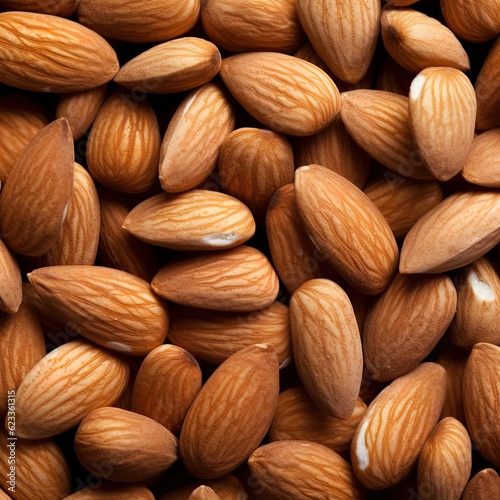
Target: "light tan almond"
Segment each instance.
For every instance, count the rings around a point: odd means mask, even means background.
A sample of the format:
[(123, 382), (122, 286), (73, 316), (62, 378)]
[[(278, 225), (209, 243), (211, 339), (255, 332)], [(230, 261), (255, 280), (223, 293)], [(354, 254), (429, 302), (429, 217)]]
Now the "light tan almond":
[(16, 258), (0, 237), (0, 310), (8, 314), (16, 313), (21, 303), (22, 297), (22, 281), (20, 269)]
[(410, 87), (411, 83), (416, 75), (404, 69), (389, 56), (387, 56), (378, 73), (375, 88), (378, 90), (387, 91), (405, 96), (405, 97), (409, 95)]
[(278, 361), (274, 348), (265, 344), (257, 344), (243, 349), (226, 360), (213, 374), (204, 385), (187, 414), (180, 436), (180, 451), (183, 462), (189, 472), (203, 479), (219, 477), (233, 470), (243, 463), (258, 446), (267, 432), (277, 405), (279, 388), (279, 372)]
[(353, 467), (357, 477), (367, 488), (377, 490), (384, 489), (397, 484), (407, 477), (416, 463), (421, 450), (439, 418), (446, 394), (446, 372), (442, 367), (434, 363), (423, 363), (407, 374), (395, 380), (373, 400), (358, 427), (352, 441), (351, 455)]
[(207, 486), (203, 485), (192, 492), (188, 499), (189, 500), (220, 500), (220, 498), (214, 491), (214, 490)]
[(278, 277), (265, 255), (256, 249), (242, 245), (233, 249), (214, 252), (204, 252), (196, 254), (188, 254), (171, 261), (161, 268), (152, 281), (152, 288), (157, 294), (166, 299), (179, 304), (197, 308), (224, 311), (243, 312), (256, 311), (268, 306), (276, 299), (279, 289)]
[(125, 498), (128, 500), (154, 500), (155, 498), (151, 491), (144, 486), (123, 484), (108, 482), (101, 482), (99, 486), (97, 487), (93, 484), (79, 490), (64, 499), (65, 500), (122, 500)]
[(384, 45), (390, 56), (401, 66), (410, 72), (417, 73), (426, 67), (437, 66), (451, 67), (467, 72), (470, 68), (469, 57), (462, 46), (451, 30), (437, 20), (425, 14), (409, 8), (398, 8), (387, 5), (382, 11), (381, 20), (381, 32)]
[(34, 12), (65, 17), (69, 17), (73, 14), (77, 7), (79, 0), (1, 0), (0, 4), (4, 9), (16, 11), (25, 11)]
[(127, 383), (129, 371), (127, 363), (110, 352), (85, 341), (75, 340), (59, 347), (48, 354), (33, 367), (22, 381), (16, 393), (16, 436), (27, 439), (41, 439), (59, 434), (75, 426), (94, 409), (114, 403), (123, 391)]
[(248, 313), (219, 312), (188, 308), (176, 305), (170, 308), (171, 318), (168, 335), (169, 341), (185, 349), (198, 358), (214, 364), (220, 364), (233, 354), (250, 345), (262, 343), (270, 344), (274, 346), (281, 367), (285, 367), (291, 362), (292, 354), (289, 320), (289, 311), (288, 307), (277, 301), (260, 310)]
[(147, 354), (164, 342), (167, 334), (169, 319), (167, 305), (151, 291), (149, 283), (131, 274), (111, 268), (88, 266), (53, 266), (37, 269), (27, 276), (42, 300), (51, 310), (52, 314), (65, 319), (74, 331), (100, 345), (119, 352), (134, 355)]
[[(208, 486), (224, 500), (246, 500), (249, 498), (241, 482), (233, 476), (228, 474), (216, 479), (208, 480), (203, 482), (199, 481), (190, 485), (180, 488), (160, 496), (158, 500), (188, 500), (190, 494), (197, 488), (202, 485)], [(171, 482), (169, 478), (169, 486), (171, 486)]]
[[(235, 128), (235, 117), (233, 108), (224, 91), (219, 85), (209, 83), (191, 92), (182, 102), (176, 111), (169, 124), (161, 145), (159, 165), (159, 176), (162, 187), (165, 191), (175, 193), (184, 191), (194, 188), (208, 176), (215, 168), (220, 147), (226, 136)], [(198, 139), (193, 142), (193, 136)]]
[(181, 251), (200, 250), (218, 250), (230, 248), (240, 245), (252, 237), (255, 232), (255, 221), (249, 209), (238, 199), (228, 195), (214, 191), (194, 189), (183, 193), (175, 194), (162, 193), (149, 198), (138, 205), (129, 213), (123, 222), (123, 226), (128, 232), (144, 242)]
[(500, 127), (485, 132), (476, 137), (473, 141), (472, 146), (462, 171), (463, 178), (470, 183), (482, 186), (496, 188), (500, 188)]
[(124, 87), (131, 89), (135, 92), (158, 93), (173, 93), (189, 90), (209, 82), (219, 71), (221, 64), (221, 57), (217, 46), (205, 39), (193, 37), (184, 37), (160, 44), (140, 54), (126, 63), (117, 74), (114, 81)]
[(63, 118), (53, 122), (42, 129), (30, 142), (14, 165), (7, 181), (1, 192), (0, 201), (0, 224), (2, 237), (11, 250), (29, 256), (38, 256), (47, 252), (55, 243), (66, 216), (73, 188), (74, 170), (74, 161), (73, 142), (67, 121)]
[(223, 59), (220, 74), (228, 89), (247, 112), (266, 126), (278, 132), (298, 136), (311, 135), (319, 132), (332, 122), (340, 108), (339, 92), (336, 86), (326, 73), (311, 63), (292, 56), (273, 52), (253, 52), (255, 53), (240, 54)]
[(8, 85), (35, 92), (76, 92), (96, 87), (109, 81), (118, 73), (119, 63), (115, 52), (105, 39), (78, 23), (56, 16), (27, 12), (6, 12), (0, 14), (0, 81)]
[(361, 89), (343, 93), (340, 116), (349, 134), (369, 155), (389, 169), (399, 175), (424, 180), (432, 179), (432, 175), (428, 172), (418, 151), (411, 132), (409, 112), (409, 101), (407, 97), (385, 91)]
[(414, 225), (408, 233), (403, 243), (399, 268), (400, 272), (405, 274), (420, 273), (440, 273), (467, 265), (486, 253), (500, 241), (500, 192), (494, 190), (480, 189), (471, 189), (454, 193), (425, 215)]
[(480, 471), (470, 480), (462, 496), (462, 500), (489, 500), (500, 496), (500, 478), (495, 470), (488, 468)]
[(396, 270), (398, 258), (398, 249), (390, 227), (380, 212), (364, 193), (346, 179), (332, 171), (317, 165), (312, 165), (298, 168), (295, 175), (295, 188), (298, 210), (309, 235), (321, 253), (327, 257), (329, 262), (350, 285), (365, 294), (376, 295), (385, 289)]

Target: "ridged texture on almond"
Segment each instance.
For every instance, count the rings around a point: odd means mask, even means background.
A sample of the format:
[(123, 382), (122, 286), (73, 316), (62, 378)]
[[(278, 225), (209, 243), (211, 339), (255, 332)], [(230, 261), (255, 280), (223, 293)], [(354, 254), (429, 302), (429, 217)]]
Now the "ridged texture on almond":
[(232, 0), (206, 0), (202, 2), (201, 17), (203, 27), (209, 38), (220, 47), (231, 52), (271, 51), (289, 53), (297, 49), (304, 40), (304, 33), (299, 21), (294, 0), (274, 0), (270, 2), (263, 0), (240, 0), (237, 4)]
[(277, 301), (262, 309), (249, 313), (239, 313), (208, 311), (199, 309), (194, 309), (176, 305), (171, 308), (171, 321), (168, 334), (169, 341), (185, 349), (198, 358), (213, 364), (219, 364), (238, 351), (250, 345), (264, 343), (274, 345), (280, 366), (285, 366), (290, 363), (292, 355), (288, 307)]
[(497, 40), (491, 49), (480, 71), (475, 83), (475, 88), (477, 103), (477, 107), (476, 128), (480, 130), (488, 130), (492, 128), (500, 126), (500, 40)]
[(65, 17), (69, 17), (73, 14), (77, 7), (79, 0), (5, 0), (1, 0), (0, 4), (2, 8), (8, 10), (36, 12)]
[(418, 463), (418, 489), (421, 495), (432, 490), (432, 498), (436, 500), (460, 499), (468, 481), (472, 466), (472, 454), (470, 438), (466, 428), (457, 420), (451, 417), (447, 417), (439, 422), (422, 449)]
[(397, 239), (403, 238), (415, 223), (430, 210), (437, 206), (443, 200), (443, 192), (440, 184), (436, 181), (421, 181), (399, 176), (391, 172), (387, 172), (371, 180), (364, 189), (365, 193), (385, 217)]
[(291, 145), (283, 135), (263, 129), (245, 127), (237, 129), (227, 136), (220, 149), (218, 160), (218, 171), (222, 187), (225, 192), (239, 199), (248, 206), (259, 222), (265, 217), (268, 204), (276, 190), (285, 184), (293, 182), (294, 174), (294, 159)]
[(10, 314), (16, 313), (21, 303), (22, 297), (22, 281), (20, 269), (16, 258), (0, 237), (0, 311)]
[(316, 279), (306, 282), (295, 291), (290, 301), (290, 317), (292, 341), (295, 365), (305, 389), (311, 398), (321, 410), (332, 417), (347, 419), (354, 410), (360, 389), (363, 367), (363, 356), (359, 331), (350, 300), (342, 288), (332, 281)]
[(410, 86), (415, 76), (415, 74), (408, 71), (403, 68), (398, 64), (389, 56), (387, 56), (386, 60), (381, 66), (378, 73), (376, 83), (374, 89), (396, 93), (407, 97), (409, 94)]
[(249, 498), (241, 482), (233, 476), (228, 474), (216, 479), (208, 480), (202, 482), (200, 481), (164, 494), (159, 497), (159, 500), (187, 500), (192, 492), (201, 485), (206, 485), (213, 489), (223, 500), (246, 500)]
[(447, 25), (458, 37), (468, 41), (478, 43), (487, 41), (493, 38), (500, 33), (500, 2), (497, 0), (440, 0), (441, 9)]
[(167, 40), (178, 37), (194, 27), (199, 18), (200, 6), (200, 0), (153, 0), (145, 3), (140, 0), (80, 0), (77, 12), (79, 21), (85, 26), (102, 35), (113, 39), (131, 42), (150, 42)]
[(167, 305), (151, 291), (149, 283), (131, 274), (111, 268), (88, 266), (54, 266), (37, 269), (27, 276), (44, 303), (48, 305), (54, 315), (66, 319), (75, 331), (102, 346), (120, 352), (133, 355), (141, 355), (146, 354), (163, 343), (167, 334), (169, 319)]
[(246, 54), (240, 54), (223, 59), (220, 74), (224, 82), (230, 91), (247, 112), (266, 126), (276, 131), (291, 135), (304, 136), (311, 135), (319, 132), (331, 123), (340, 110), (340, 101), (337, 87), (327, 74), (314, 65), (292, 56), (273, 52), (255, 52)]
[(432, 175), (428, 172), (418, 151), (411, 132), (410, 121), (408, 106), (409, 101), (407, 97), (384, 91), (362, 89), (343, 93), (340, 116), (347, 130), (351, 136), (369, 155), (392, 171), (402, 176), (425, 180), (432, 179)]
[(376, 0), (357, 0), (349, 2), (344, 2), (340, 0), (301, 0), (296, 2), (299, 18), (310, 41), (320, 56), (327, 64), (333, 73), (342, 80), (354, 84), (361, 80), (367, 71), (374, 53), (380, 28), (379, 22), (380, 16), (380, 2)]
[(98, 253), (99, 260), (105, 265), (133, 274), (149, 282), (157, 272), (160, 266), (158, 259), (152, 247), (137, 239), (122, 227), (123, 222), (133, 207), (122, 197), (115, 192), (104, 190), (99, 190), (99, 196), (101, 224)]
[(252, 454), (248, 461), (252, 476), (268, 499), (273, 500), (295, 498), (332, 498), (343, 500), (363, 499), (365, 495), (355, 476), (349, 463), (333, 451), (317, 443), (306, 441), (280, 441), (260, 447)]
[(381, 21), (381, 32), (384, 45), (391, 57), (401, 66), (410, 72), (417, 73), (426, 67), (437, 66), (451, 67), (467, 72), (470, 68), (468, 55), (451, 30), (437, 20), (422, 13), (408, 8), (398, 8), (387, 6), (382, 10)]
[(470, 480), (462, 496), (462, 500), (488, 500), (500, 497), (500, 478), (495, 470), (488, 468), (480, 471)]
[(463, 381), (463, 392), (465, 413), (468, 430), (474, 444), (482, 455), (496, 466), (500, 466), (500, 421), (498, 417), (500, 413), (500, 347), (486, 343), (478, 343), (473, 348), (465, 369)]
[(350, 285), (365, 294), (376, 295), (385, 289), (396, 270), (398, 259), (398, 249), (392, 231), (381, 213), (364, 193), (346, 179), (332, 171), (317, 165), (311, 165), (297, 169), (295, 176), (295, 188), (298, 210), (309, 235), (321, 253), (327, 257), (329, 262)]
[(74, 92), (94, 88), (111, 80), (117, 73), (119, 66), (116, 54), (110, 45), (98, 34), (75, 22), (55, 16), (25, 12), (7, 12), (0, 14), (0, 82), (26, 90), (38, 92)]
[(61, 94), (58, 101), (56, 109), (56, 118), (65, 117), (68, 122), (75, 142), (81, 139), (93, 123), (99, 111), (106, 99), (109, 87), (106, 83), (97, 87), (79, 92), (65, 94)]
[[(159, 168), (159, 176), (162, 187), (165, 191), (175, 193), (194, 188), (208, 176), (215, 168), (220, 147), (225, 138), (235, 128), (235, 117), (233, 108), (224, 91), (221, 87), (215, 84), (207, 84), (190, 93), (183, 101), (171, 119), (161, 145)], [(198, 140), (193, 142), (193, 136)]]
[(118, 84), (137, 92), (162, 93), (174, 93), (192, 89), (209, 82), (219, 71), (221, 64), (221, 57), (217, 46), (207, 40), (194, 37), (184, 37), (158, 45), (140, 54), (125, 64), (119, 71), (114, 80)]
[(49, 123), (46, 110), (36, 101), (28, 96), (17, 94), (7, 94), (0, 97), (0, 180), (3, 185), (16, 161), (30, 141), (39, 131)]
[(136, 485), (131, 485), (107, 482), (101, 482), (99, 486), (95, 487), (93, 484), (82, 489), (65, 498), (64, 500), (122, 500), (125, 498), (128, 500), (154, 500), (155, 498), (151, 491), (144, 486)]
[(138, 101), (134, 99), (134, 95), (122, 89), (117, 89), (107, 100), (101, 108), (92, 127), (87, 147), (87, 159), (89, 171), (96, 181), (113, 190), (128, 193), (136, 193), (143, 192), (150, 188), (156, 179), (158, 174), (157, 169), (161, 139), (158, 122), (154, 110), (146, 99)]
[(131, 410), (135, 412), (146, 416), (161, 424), (175, 434), (179, 434), (186, 414), (194, 399), (201, 388), (202, 382), (202, 376), (200, 368), (195, 358), (187, 351), (179, 347), (171, 345), (162, 345), (152, 351), (144, 360), (141, 365), (135, 382), (132, 400)]
[(39, 439), (59, 434), (75, 426), (87, 415), (96, 408), (112, 404), (117, 400), (127, 384), (129, 371), (127, 363), (110, 352), (85, 341), (75, 340), (59, 347), (48, 354), (33, 367), (23, 380), (16, 393), (16, 436), (28, 439)]
[(16, 314), (8, 315), (1, 315), (0, 320), (0, 351), (2, 355), (2, 370), (0, 374), (0, 416), (5, 416), (7, 409), (8, 391), (16, 390), (29, 371), (45, 356), (46, 350), (42, 327), (36, 311), (33, 307), (23, 303)]
[(255, 234), (255, 221), (249, 209), (238, 199), (219, 192), (195, 189), (183, 193), (175, 194), (162, 193), (147, 199), (135, 207), (123, 221), (123, 227), (137, 238), (150, 244), (182, 251), (197, 250), (217, 250), (235, 247), (250, 239)]
[(367, 488), (377, 490), (388, 488), (397, 484), (407, 477), (417, 461), (421, 450), (439, 418), (446, 394), (446, 372), (442, 367), (434, 363), (423, 363), (409, 373), (395, 380), (373, 400), (358, 427), (352, 441), (351, 454), (353, 467), (358, 478)]
[(166, 299), (179, 304), (197, 308), (224, 311), (246, 312), (257, 311), (268, 306), (276, 299), (279, 289), (278, 277), (265, 255), (254, 248), (242, 245), (233, 249), (216, 252), (205, 252), (197, 254), (188, 254), (171, 261), (161, 268), (152, 281), (152, 288), (157, 294)]
[(366, 410), (366, 406), (359, 396), (354, 410), (348, 419), (338, 419), (331, 417), (320, 411), (307, 394), (305, 390), (300, 387), (296, 387), (280, 393), (277, 408), (268, 434), (270, 441), (297, 440), (304, 440), (316, 442), (325, 446), (338, 453), (349, 451), (352, 438), (357, 427)]
[(449, 338), (453, 344), (466, 349), (472, 348), (476, 343), (483, 342), (500, 345), (500, 271), (498, 265), (485, 256), (459, 271), (457, 284), (458, 302), (457, 310), (449, 331)]
[(188, 499), (189, 500), (220, 500), (220, 498), (214, 491), (214, 490), (207, 486), (203, 485), (192, 492)]
[(452, 321), (457, 305), (457, 293), (451, 279), (445, 274), (426, 276), (397, 274), (389, 286), (371, 307), (364, 322), (363, 335), (363, 349), (365, 365), (374, 380), (385, 382), (396, 378), (415, 368), (434, 348)]
[(30, 256), (38, 256), (44, 254), (54, 245), (65, 219), (73, 188), (74, 169), (73, 165), (74, 161), (73, 143), (69, 126), (65, 119), (59, 119), (44, 127), (30, 142), (13, 167), (8, 179), (1, 192), (0, 201), (0, 229), (5, 243), (15, 252)]
[(496, 188), (500, 188), (500, 128), (495, 128), (479, 135), (473, 140), (471, 149), (468, 156), (462, 171), (463, 178), (470, 183), (482, 186)]
[(500, 192), (493, 190), (472, 189), (454, 193), (420, 219), (409, 231), (403, 243), (399, 268), (401, 273), (407, 274), (418, 273), (441, 273), (467, 265), (486, 253), (500, 241)]
[(203, 479), (219, 477), (233, 470), (243, 463), (252, 452), (257, 448), (267, 432), (277, 405), (279, 388), (279, 369), (277, 356), (273, 347), (265, 344), (256, 344), (243, 349), (226, 360), (213, 374), (204, 385), (191, 407), (184, 422), (180, 438), (180, 451), (183, 462), (189, 472)]
[[(15, 489), (11, 492), (12, 498), (33, 500), (60, 499), (66, 498), (72, 491), (72, 479), (71, 472), (64, 455), (59, 446), (51, 440), (30, 440), (18, 439), (14, 441), (8, 441), (8, 434), (2, 429), (0, 435), (0, 486), (9, 492), (9, 474), (11, 465), (15, 466)], [(15, 462), (14, 465), (7, 460), (12, 457), (9, 445), (13, 447)], [(10, 495), (4, 498), (11, 499)]]
[(420, 153), (428, 169), (437, 180), (444, 181), (449, 180), (459, 172), (464, 166), (473, 141), (476, 117), (476, 99), (474, 89), (468, 77), (455, 68), (434, 67), (425, 69), (418, 74), (412, 83), (409, 96), (410, 121), (414, 138)]

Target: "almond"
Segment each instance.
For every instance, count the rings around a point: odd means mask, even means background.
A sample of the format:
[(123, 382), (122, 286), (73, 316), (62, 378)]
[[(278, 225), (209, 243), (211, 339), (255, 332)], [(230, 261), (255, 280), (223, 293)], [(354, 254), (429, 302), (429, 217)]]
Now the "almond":
[(131, 274), (110, 268), (89, 266), (54, 266), (38, 269), (27, 275), (44, 304), (48, 305), (53, 315), (64, 318), (71, 326), (74, 331), (103, 346), (119, 352), (135, 355), (146, 354), (163, 343), (167, 334), (169, 319), (167, 305), (152, 293), (149, 283)]
[(451, 67), (467, 72), (470, 68), (469, 57), (462, 46), (451, 30), (437, 20), (422, 13), (408, 8), (396, 8), (388, 5), (382, 10), (381, 21), (381, 32), (384, 45), (390, 56), (401, 66), (410, 72), (417, 73), (426, 67), (437, 66)]
[[(216, 479), (201, 482), (197, 482), (162, 495), (159, 498), (159, 500), (188, 500), (190, 494), (200, 486), (205, 485), (209, 487), (224, 500), (246, 500), (249, 498), (241, 482), (233, 476), (228, 474)], [(169, 486), (171, 486), (171, 481), (169, 480)]]
[(233, 354), (250, 345), (260, 343), (273, 344), (281, 367), (284, 367), (290, 363), (292, 355), (288, 307), (277, 301), (260, 310), (248, 313), (224, 312), (211, 311), (175, 306), (171, 307), (171, 321), (168, 334), (169, 341), (185, 349), (198, 358), (214, 364), (220, 364)]
[(197, 250), (217, 250), (235, 247), (251, 238), (255, 232), (255, 222), (249, 209), (242, 202), (237, 199), (222, 193), (206, 190), (199, 190), (195, 189), (183, 193), (175, 194), (162, 193), (149, 198), (138, 205), (130, 212), (123, 222), (123, 227), (130, 233), (141, 240), (151, 244), (182, 251)]
[(481, 134), (473, 140), (471, 149), (468, 156), (462, 171), (463, 178), (470, 183), (482, 186), (496, 188), (500, 188), (500, 128), (495, 128)]
[(267, 432), (278, 401), (279, 383), (279, 370), (277, 357), (273, 347), (265, 344), (256, 344), (243, 349), (226, 360), (213, 374), (204, 385), (190, 408), (181, 431), (180, 442), (180, 451), (183, 462), (189, 472), (203, 479), (208, 479), (221, 476), (240, 466), (258, 446)]
[(387, 0), (388, 3), (392, 5), (402, 7), (411, 5), (419, 1), (420, 0)]
[(378, 294), (386, 288), (396, 269), (398, 258), (398, 249), (392, 231), (380, 212), (364, 193), (346, 179), (332, 171), (317, 165), (298, 168), (295, 175), (295, 185), (298, 210), (308, 233), (320, 252), (326, 256), (329, 262), (349, 284), (361, 292), (371, 295)]
[(74, 168), (73, 142), (67, 121), (63, 118), (53, 122), (42, 129), (30, 142), (13, 167), (8, 179), (1, 192), (0, 201), (0, 222), (2, 237), (11, 250), (29, 256), (38, 256), (44, 254), (54, 245), (65, 219), (73, 188)]
[(465, 369), (463, 381), (463, 389), (464, 407), (468, 430), (474, 444), (482, 455), (488, 459), (495, 466), (500, 466), (500, 422), (498, 418), (500, 411), (500, 401), (498, 397), (500, 381), (500, 347), (486, 343), (478, 343), (473, 348)]
[[(194, 188), (210, 174), (216, 166), (219, 149), (226, 136), (235, 128), (235, 117), (233, 108), (225, 93), (219, 85), (209, 83), (191, 92), (182, 102), (176, 111), (169, 124), (161, 145), (159, 165), (159, 174), (161, 185), (165, 191), (175, 193)], [(193, 137), (197, 137), (197, 141), (193, 142)]]
[(462, 500), (488, 500), (500, 496), (500, 478), (495, 470), (488, 468), (480, 471), (470, 480), (464, 492), (463, 493)]
[[(111, 481), (126, 482), (141, 481), (162, 473), (173, 465), (178, 458), (177, 449), (177, 440), (173, 434), (160, 424), (149, 418), (136, 413), (117, 408), (107, 407), (101, 407), (88, 414), (79, 425), (75, 438), (75, 450), (79, 461), (86, 469), (95, 474), (103, 475), (101, 468), (105, 469), (105, 477)], [(129, 452), (134, 449), (133, 455)]]
[(408, 233), (403, 243), (399, 268), (401, 273), (405, 274), (420, 273), (441, 273), (467, 265), (486, 253), (500, 241), (500, 193), (494, 190), (478, 189), (470, 189), (454, 193), (425, 215), (414, 225)]
[(202, 382), (202, 375), (198, 364), (194, 357), (187, 351), (179, 347), (171, 345), (162, 345), (151, 351), (142, 363), (136, 378), (132, 399), (131, 410), (135, 412), (146, 416), (161, 424), (175, 434), (179, 434), (186, 414), (193, 400), (201, 388)]
[(8, 314), (12, 314), (17, 312), (22, 300), (22, 281), (20, 269), (16, 258), (0, 237), (0, 310)]
[(6, 12), (0, 14), (0, 64), (1, 72), (0, 81), (8, 85), (26, 90), (38, 92), (76, 92), (96, 87), (109, 81), (118, 73), (119, 65), (116, 54), (110, 45), (98, 34), (75, 22), (55, 16), (26, 12)]
[(190, 495), (188, 500), (220, 500), (220, 498), (210, 487), (202, 485), (195, 490)]
[(65, 498), (65, 500), (122, 500), (123, 498), (127, 498), (127, 500), (154, 500), (154, 495), (145, 486), (121, 484), (108, 482), (101, 482), (99, 486), (97, 487), (93, 484), (79, 490), (73, 494)]
[(278, 132), (297, 136), (310, 135), (319, 132), (332, 122), (340, 108), (339, 92), (332, 80), (320, 69), (312, 64), (292, 56), (273, 52), (255, 52), (246, 54), (240, 54), (223, 59), (220, 74), (228, 89), (247, 112), (266, 126)]
[(469, 478), (472, 466), (472, 454), (470, 437), (465, 427), (458, 421), (451, 417), (447, 417), (438, 423), (421, 451), (418, 464), (418, 488), (420, 495), (424, 497), (430, 493), (434, 499), (460, 499)]
[(375, 89), (395, 93), (407, 97), (409, 94), (411, 84), (416, 75), (404, 69), (389, 56), (387, 56), (379, 71), (376, 82)]
[(217, 46), (207, 40), (194, 37), (185, 37), (160, 44), (140, 54), (126, 63), (117, 74), (114, 81), (120, 85), (138, 92), (161, 93), (171, 93), (189, 90), (209, 82), (219, 71), (221, 64), (221, 57)]
[(407, 374), (396, 379), (373, 400), (358, 427), (352, 441), (351, 455), (354, 471), (361, 482), (369, 489), (380, 490), (397, 484), (407, 477), (417, 461), (421, 450), (437, 422), (442, 409), (446, 393), (446, 372), (442, 367), (434, 363), (423, 363)]
[(262, 446), (256, 450), (249, 458), (248, 463), (253, 477), (268, 498), (333, 498), (341, 500), (364, 499), (365, 495), (357, 480), (349, 463), (333, 451), (320, 444), (307, 441), (281, 441)]
[(39, 439), (59, 434), (75, 426), (88, 414), (95, 409), (115, 402), (126, 386), (129, 371), (127, 363), (110, 352), (85, 341), (76, 340), (56, 348), (39, 361), (28, 373), (18, 388), (16, 396), (16, 436), (27, 439)]
[(161, 268), (152, 281), (152, 288), (157, 294), (166, 299), (179, 304), (205, 309), (224, 311), (245, 312), (256, 311), (268, 306), (276, 299), (279, 289), (278, 277), (266, 257), (259, 251), (254, 248), (242, 245), (233, 249), (214, 252), (202, 252), (194, 255), (188, 254), (171, 261)]
[(2, 0), (2, 8), (8, 10), (37, 12), (45, 14), (55, 15), (65, 17), (69, 17), (73, 14), (77, 7), (79, 0), (6, 0)]

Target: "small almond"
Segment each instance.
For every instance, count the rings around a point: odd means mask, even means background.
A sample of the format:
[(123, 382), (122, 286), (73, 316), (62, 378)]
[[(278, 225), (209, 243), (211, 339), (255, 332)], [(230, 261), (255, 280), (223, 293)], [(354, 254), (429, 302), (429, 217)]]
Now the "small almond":
[(497, 472), (491, 468), (487, 468), (480, 471), (470, 480), (462, 496), (462, 500), (489, 500), (500, 497), (500, 478)]
[(192, 492), (188, 499), (189, 500), (220, 500), (220, 498), (214, 491), (214, 490), (207, 486), (203, 485)]

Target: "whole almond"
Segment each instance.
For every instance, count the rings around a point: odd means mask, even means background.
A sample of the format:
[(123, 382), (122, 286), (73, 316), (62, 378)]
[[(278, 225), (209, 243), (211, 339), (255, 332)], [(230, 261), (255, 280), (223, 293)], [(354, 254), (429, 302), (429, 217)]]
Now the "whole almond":
[(245, 490), (242, 483), (235, 477), (229, 474), (228, 474), (216, 479), (196, 482), (187, 486), (176, 489), (159, 497), (159, 500), (188, 500), (190, 494), (202, 485), (208, 486), (224, 500), (248, 500), (248, 495)]
[(465, 180), (470, 183), (482, 186), (496, 188), (500, 188), (500, 127), (485, 132), (476, 137), (472, 142), (472, 146), (462, 171), (462, 175)]
[(214, 490), (207, 486), (202, 485), (192, 492), (188, 499), (189, 500), (220, 500), (220, 498), (214, 491)]
[(439, 418), (446, 394), (446, 372), (442, 367), (434, 363), (423, 363), (407, 374), (400, 377), (394, 381), (373, 400), (359, 425), (353, 438), (351, 449), (352, 464), (357, 477), (369, 489), (380, 490), (397, 484), (407, 477), (417, 461), (421, 450)]
[(40, 360), (29, 372), (23, 380), (16, 393), (16, 436), (27, 439), (39, 439), (59, 434), (75, 426), (94, 409), (114, 403), (125, 388), (128, 378), (129, 371), (127, 363), (110, 352), (85, 341), (75, 340), (57, 348)]
[(223, 59), (220, 74), (228, 89), (247, 112), (266, 126), (278, 132), (298, 136), (311, 135), (319, 132), (332, 122), (340, 108), (339, 92), (336, 86), (326, 73), (312, 64), (292, 56), (273, 52), (253, 52), (255, 53), (240, 54)]
[(251, 238), (255, 232), (255, 221), (249, 209), (238, 199), (228, 195), (214, 191), (194, 189), (183, 193), (175, 194), (162, 193), (149, 198), (138, 205), (130, 212), (123, 222), (123, 227), (137, 238), (150, 244), (183, 251), (196, 250), (217, 250), (235, 247)]
[(5, 244), (0, 237), (0, 310), (8, 314), (16, 313), (21, 303), (22, 297), (22, 281), (20, 269), (16, 258)]
[(75, 22), (55, 16), (28, 12), (6, 12), (0, 14), (0, 81), (5, 84), (26, 90), (38, 92), (75, 92), (97, 87), (111, 80), (118, 73), (119, 65), (116, 54), (106, 40), (93, 31)]
[(150, 490), (144, 486), (138, 485), (131, 485), (108, 482), (103, 482), (101, 481), (99, 486), (97, 487), (93, 484), (77, 491), (71, 495), (65, 498), (65, 500), (120, 500), (124, 498), (128, 500), (154, 500), (154, 496)]
[(487, 500), (500, 496), (500, 478), (495, 470), (488, 468), (480, 471), (470, 480), (464, 492), (463, 493), (462, 500)]
[(257, 344), (243, 349), (226, 360), (213, 374), (204, 385), (190, 408), (181, 431), (180, 442), (180, 451), (183, 462), (189, 472), (203, 479), (208, 479), (221, 476), (240, 466), (258, 446), (268, 430), (278, 401), (279, 383), (279, 370), (277, 357), (274, 348), (265, 344)]

